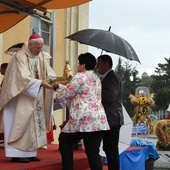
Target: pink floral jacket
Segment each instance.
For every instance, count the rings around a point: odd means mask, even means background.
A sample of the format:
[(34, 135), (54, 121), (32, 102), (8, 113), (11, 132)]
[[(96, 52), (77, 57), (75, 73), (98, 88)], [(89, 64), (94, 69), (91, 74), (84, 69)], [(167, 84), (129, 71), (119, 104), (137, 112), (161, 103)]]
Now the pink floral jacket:
[(66, 85), (67, 86), (59, 84), (59, 89), (57, 89), (57, 93), (56, 98), (59, 101), (67, 100), (67, 106), (69, 110), (69, 120), (68, 122), (62, 130), (62, 132), (70, 133), (79, 132), (92, 132), (96, 131), (109, 130), (109, 126), (108, 124), (106, 115), (102, 104), (101, 103), (101, 84), (100, 80), (94, 71), (88, 71), (84, 72), (80, 72), (76, 74), (70, 82)]

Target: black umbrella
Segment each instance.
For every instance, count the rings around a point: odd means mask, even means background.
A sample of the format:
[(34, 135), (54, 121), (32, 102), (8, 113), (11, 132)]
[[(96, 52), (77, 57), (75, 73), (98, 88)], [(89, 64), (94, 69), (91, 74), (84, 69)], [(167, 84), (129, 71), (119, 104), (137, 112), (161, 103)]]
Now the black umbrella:
[[(4, 53), (9, 55), (14, 56), (16, 52), (17, 52), (23, 47), (25, 43), (19, 43), (15, 44), (7, 49)], [(45, 58), (53, 58), (49, 55), (51, 54), (48, 54), (46, 50), (43, 48), (42, 49), (43, 54), (47, 57)]]
[(66, 37), (67, 38), (77, 42), (95, 47), (96, 47), (103, 50), (107, 52), (110, 52), (124, 57), (130, 60), (134, 60), (139, 62), (140, 64), (140, 61), (136, 53), (130, 44), (125, 40), (119, 36), (111, 32), (110, 31), (111, 26), (109, 29), (109, 31), (97, 29), (85, 29), (77, 32)]

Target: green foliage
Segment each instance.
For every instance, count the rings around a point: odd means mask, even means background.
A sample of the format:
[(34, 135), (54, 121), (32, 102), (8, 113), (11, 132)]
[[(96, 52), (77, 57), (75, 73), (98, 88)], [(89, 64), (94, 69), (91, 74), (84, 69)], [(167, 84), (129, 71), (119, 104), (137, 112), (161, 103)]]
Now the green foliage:
[(170, 151), (170, 143), (163, 143), (159, 141), (156, 143), (156, 148), (160, 150), (166, 151)]
[(145, 72), (142, 75), (140, 79), (138, 76), (138, 72), (135, 67), (132, 67), (129, 63), (129, 62), (122, 63), (121, 57), (120, 59), (119, 57), (118, 63), (115, 70), (121, 77), (123, 81), (123, 104), (125, 107), (130, 116), (133, 117), (134, 113), (133, 106), (130, 102), (129, 96), (130, 94), (134, 95), (135, 93), (135, 89), (139, 86), (147, 86), (150, 91), (150, 93), (155, 93), (154, 97), (155, 105), (152, 105), (151, 108), (153, 111), (162, 110), (166, 110), (168, 106), (170, 103), (170, 57), (169, 59), (165, 58), (165, 64), (158, 63), (158, 67), (155, 68), (155, 74), (150, 76)]
[(134, 108), (132, 104), (130, 102), (129, 96), (130, 94), (134, 95), (135, 93), (135, 89), (139, 86), (147, 86), (150, 91), (150, 93), (155, 93), (154, 97), (155, 105), (152, 105), (151, 108), (153, 111), (158, 110), (166, 110), (168, 106), (170, 103), (170, 57), (169, 59), (165, 58), (166, 63), (164, 64), (159, 63), (157, 68), (156, 66), (155, 70), (155, 74), (150, 76), (145, 72), (142, 75), (140, 79), (138, 76), (138, 72), (135, 67), (132, 67), (129, 63), (129, 62), (122, 63), (121, 57), (120, 59), (119, 57), (118, 63), (115, 70), (121, 77), (123, 81), (123, 104), (125, 107), (130, 116), (133, 117), (134, 113), (133, 108)]
[[(130, 94), (134, 94), (135, 92), (135, 90), (139, 83), (140, 83), (140, 79), (137, 77), (138, 73), (138, 72), (135, 67), (133, 69), (132, 66), (127, 62), (126, 61), (124, 65), (123, 66), (121, 58), (119, 58), (118, 63), (118, 64), (115, 69), (115, 71), (119, 74), (122, 79), (123, 83), (123, 104), (130, 116), (131, 118), (134, 114), (134, 108), (132, 104), (130, 102), (129, 96)], [(132, 78), (133, 80), (130, 79)]]
[(150, 91), (151, 93), (151, 84), (153, 80), (152, 76), (150, 76), (145, 72), (144, 72), (141, 77), (141, 84), (139, 85), (144, 86), (148, 87), (148, 88)]
[(165, 64), (161, 64), (159, 63), (155, 70), (156, 75), (152, 75), (152, 79), (153, 81), (151, 83), (151, 88), (153, 92), (154, 94), (155, 92), (155, 99), (154, 97), (155, 102), (156, 110), (166, 110), (166, 109), (170, 103), (170, 59), (165, 58), (166, 63)]

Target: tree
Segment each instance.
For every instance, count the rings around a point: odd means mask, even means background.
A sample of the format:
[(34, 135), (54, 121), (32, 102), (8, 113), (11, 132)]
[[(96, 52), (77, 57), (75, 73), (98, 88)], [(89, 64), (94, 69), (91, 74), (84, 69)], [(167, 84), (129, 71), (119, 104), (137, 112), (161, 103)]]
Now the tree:
[[(134, 94), (135, 90), (138, 85), (140, 81), (141, 80), (137, 77), (138, 73), (138, 72), (135, 67), (133, 69), (132, 66), (128, 63), (130, 62), (125, 62), (125, 63), (123, 66), (121, 58), (119, 58), (118, 63), (115, 69), (115, 71), (119, 74), (122, 79), (123, 83), (123, 104), (130, 116), (131, 118), (134, 115), (133, 106), (130, 102), (129, 96), (130, 94)], [(132, 78), (133, 80), (130, 79)]]
[(161, 64), (159, 63), (155, 70), (155, 72), (156, 74), (152, 76), (153, 80), (153, 82), (151, 84), (152, 91), (155, 93), (155, 98), (154, 98), (157, 111), (158, 110), (165, 110), (168, 106), (170, 103), (170, 57), (169, 59), (165, 58), (166, 63), (165, 64)]
[(151, 92), (151, 84), (153, 80), (152, 81), (152, 76), (150, 76), (145, 72), (144, 72), (141, 77), (141, 85), (144, 86), (148, 87), (148, 88)]

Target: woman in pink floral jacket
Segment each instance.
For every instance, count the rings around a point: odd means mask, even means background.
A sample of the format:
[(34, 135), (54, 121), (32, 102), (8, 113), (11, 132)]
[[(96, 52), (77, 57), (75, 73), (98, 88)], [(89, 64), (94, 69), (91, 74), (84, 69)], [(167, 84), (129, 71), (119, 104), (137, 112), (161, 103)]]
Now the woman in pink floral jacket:
[(104, 109), (101, 103), (101, 82), (99, 78), (94, 71), (96, 64), (96, 60), (94, 56), (90, 53), (86, 53), (79, 55), (78, 60), (79, 61), (78, 66), (78, 73), (74, 75), (71, 81), (67, 85), (63, 85), (58, 83), (54, 83), (53, 85), (56, 89), (57, 93), (56, 100), (61, 101), (66, 100), (69, 111), (69, 119), (67, 123), (63, 128), (59, 136), (59, 146), (62, 158), (62, 170), (73, 170), (73, 153), (72, 144), (76, 143), (79, 140), (83, 139), (84, 144), (86, 153), (90, 164), (91, 170), (102, 170), (102, 162), (101, 158), (99, 154), (99, 150), (100, 144), (105, 130), (109, 130), (109, 127)]

